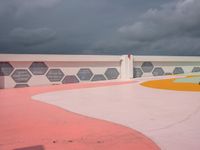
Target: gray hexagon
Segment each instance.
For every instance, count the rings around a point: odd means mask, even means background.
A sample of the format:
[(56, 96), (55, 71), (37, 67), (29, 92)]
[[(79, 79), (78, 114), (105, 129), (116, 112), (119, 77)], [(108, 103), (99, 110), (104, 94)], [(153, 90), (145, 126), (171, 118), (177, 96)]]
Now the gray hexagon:
[(192, 71), (193, 72), (200, 72), (200, 67), (194, 67)]
[(115, 68), (108, 68), (105, 73), (105, 77), (106, 76), (108, 80), (117, 79), (119, 75), (119, 73), (117, 69)]
[(0, 76), (9, 76), (14, 69), (12, 65), (8, 62), (0, 62)]
[(28, 70), (24, 69), (16, 69), (12, 75), (11, 76), (13, 80), (17, 83), (25, 83), (29, 81), (32, 76), (31, 75)]
[(153, 71), (153, 73), (152, 71), (153, 76), (160, 76), (164, 75), (164, 70), (160, 67), (156, 67)]
[(101, 81), (106, 80), (106, 79), (103, 74), (95, 74), (92, 79), (92, 81)]
[(81, 68), (77, 74), (78, 78), (82, 81), (86, 81), (90, 80), (93, 75), (92, 71), (88, 68)]
[(57, 82), (61, 81), (64, 76), (64, 73), (59, 69), (50, 69), (46, 75), (46, 76), (50, 82)]
[(143, 62), (142, 66), (141, 67), (143, 71), (143, 72), (148, 73), (146, 72), (151, 72), (152, 71), (154, 66), (153, 66), (152, 62)]
[(173, 70), (173, 74), (183, 74), (184, 73), (184, 69), (183, 71), (182, 67), (175, 67), (174, 72)]
[(141, 69), (139, 68), (133, 68), (134, 72), (133, 77), (135, 78), (142, 77), (143, 73)]
[(16, 84), (14, 88), (20, 88), (29, 87), (29, 85), (27, 84)]
[(172, 73), (168, 72), (166, 72), (165, 75), (172, 75)]
[(48, 66), (43, 62), (33, 62), (29, 68), (30, 71), (35, 75), (44, 75), (48, 69)]
[(65, 77), (62, 82), (63, 84), (74, 83), (79, 83), (79, 82), (78, 78), (74, 75), (69, 75), (65, 76)]

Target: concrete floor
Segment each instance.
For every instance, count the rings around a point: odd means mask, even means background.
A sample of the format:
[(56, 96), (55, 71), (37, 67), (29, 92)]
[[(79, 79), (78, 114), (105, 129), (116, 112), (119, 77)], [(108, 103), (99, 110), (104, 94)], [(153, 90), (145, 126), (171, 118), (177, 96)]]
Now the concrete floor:
[[(139, 84), (145, 81), (159, 79), (157, 78), (148, 78), (144, 79), (137, 79), (130, 84), (117, 85), (113, 86), (99, 87), (70, 90), (57, 91), (40, 94), (33, 96), (32, 98), (39, 101), (53, 105), (72, 112), (86, 116), (119, 124), (136, 130), (142, 133), (151, 139), (163, 150), (199, 150), (200, 146), (200, 92), (189, 92), (155, 89), (142, 86)], [(171, 76), (166, 78), (172, 78)]]
[[(84, 101), (80, 103), (77, 107), (82, 108), (88, 103), (92, 102), (95, 98), (89, 99), (94, 94), (90, 95), (90, 89), (92, 94), (94, 90), (101, 93), (101, 89), (108, 89), (115, 86), (120, 88), (120, 85), (127, 85), (133, 82), (117, 82), (95, 83), (86, 83), (63, 85), (59, 85), (43, 87), (34, 87), (14, 89), (8, 89), (0, 90), (0, 150), (74, 150), (131, 150), (135, 149), (140, 150), (159, 150), (160, 148), (150, 139), (143, 134), (133, 129), (111, 122), (84, 116), (80, 114), (74, 113), (62, 108), (42, 102), (33, 100), (31, 97), (43, 93), (48, 93), (48, 98), (51, 92), (62, 91), (67, 94), (62, 98), (66, 104), (71, 101), (74, 96), (82, 97)], [(89, 92), (88, 95), (81, 95), (83, 94), (80, 89), (84, 89)], [(56, 98), (61, 98), (59, 92)], [(108, 105), (104, 106), (112, 109), (112, 107)], [(115, 97), (113, 97), (113, 102), (115, 102)], [(111, 94), (107, 92), (103, 94)], [(99, 98), (104, 96), (101, 94)], [(57, 104), (60, 104), (59, 99)], [(89, 100), (89, 102), (85, 101)]]

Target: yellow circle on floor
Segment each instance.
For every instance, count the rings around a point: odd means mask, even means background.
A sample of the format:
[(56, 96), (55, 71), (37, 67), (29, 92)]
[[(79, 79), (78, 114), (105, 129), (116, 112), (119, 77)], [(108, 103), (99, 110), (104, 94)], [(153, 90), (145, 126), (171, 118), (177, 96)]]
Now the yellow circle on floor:
[[(161, 89), (169, 90), (184, 91), (200, 91), (200, 85), (199, 83), (185, 82), (176, 82), (176, 78), (172, 79), (169, 79), (155, 80), (144, 82), (140, 84), (146, 87)], [(189, 80), (187, 79), (192, 77), (191, 76), (185, 77), (186, 80)], [(184, 81), (184, 78), (183, 79)]]

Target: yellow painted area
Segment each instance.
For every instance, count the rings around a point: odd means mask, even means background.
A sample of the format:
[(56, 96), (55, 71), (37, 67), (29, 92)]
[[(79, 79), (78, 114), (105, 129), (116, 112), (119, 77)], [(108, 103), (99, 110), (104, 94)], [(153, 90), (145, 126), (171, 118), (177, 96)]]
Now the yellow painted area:
[(141, 83), (141, 85), (148, 87), (160, 89), (172, 90), (183, 91), (200, 91), (200, 86), (199, 84), (187, 83), (178, 83), (172, 82), (176, 79), (166, 79), (162, 80), (157, 80), (149, 81)]
[(200, 77), (200, 75), (191, 75), (186, 77), (190, 78), (195, 77)]

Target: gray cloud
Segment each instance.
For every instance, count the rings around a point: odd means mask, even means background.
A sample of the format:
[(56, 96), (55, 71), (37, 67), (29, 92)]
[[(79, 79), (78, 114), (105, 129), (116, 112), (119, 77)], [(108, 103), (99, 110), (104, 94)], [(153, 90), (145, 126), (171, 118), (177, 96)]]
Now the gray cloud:
[(150, 51), (155, 50), (160, 50), (167, 51), (171, 54), (177, 53), (173, 51), (178, 51), (179, 53), (184, 52), (191, 51), (190, 55), (193, 53), (199, 55), (200, 47), (200, 10), (200, 0), (180, 0), (175, 2), (163, 5), (160, 9), (150, 9), (142, 15), (140, 20), (136, 22), (131, 25), (125, 25), (119, 28), (118, 31), (120, 38), (119, 40), (132, 42), (131, 47), (143, 50), (145, 49)]
[(168, 4), (162, 6), (160, 10), (158, 9), (151, 9), (146, 12), (142, 17), (140, 21), (136, 22), (132, 25), (126, 25), (119, 28), (119, 32), (128, 38), (135, 40), (154, 40), (162, 38), (166, 38), (166, 36), (194, 36), (192, 35), (196, 33), (196, 30), (199, 34), (200, 16), (200, 1), (198, 0), (180, 0), (176, 3), (172, 3)]
[(83, 54), (119, 54), (136, 53), (140, 54), (189, 55), (199, 55), (200, 44), (200, 18), (200, 8), (198, 0), (169, 0), (163, 6), (164, 0), (154, 0), (150, 1), (144, 0), (84, 0), (0, 0), (0, 18), (1, 22), (0, 29), (0, 53), (48, 53)]
[(1, 0), (0, 3), (0, 15), (4, 15), (8, 13), (16, 14), (14, 15), (17, 16), (17, 17), (23, 15), (25, 13), (29, 12), (34, 11), (38, 8), (49, 8), (54, 6), (58, 3), (62, 1), (60, 0)]
[(12, 30), (9, 35), (9, 40), (13, 41), (15, 43), (20, 46), (24, 46), (26, 47), (39, 45), (50, 42), (50, 41), (55, 40), (56, 36), (56, 32), (51, 29), (47, 28), (29, 29), (20, 28), (16, 28)]

